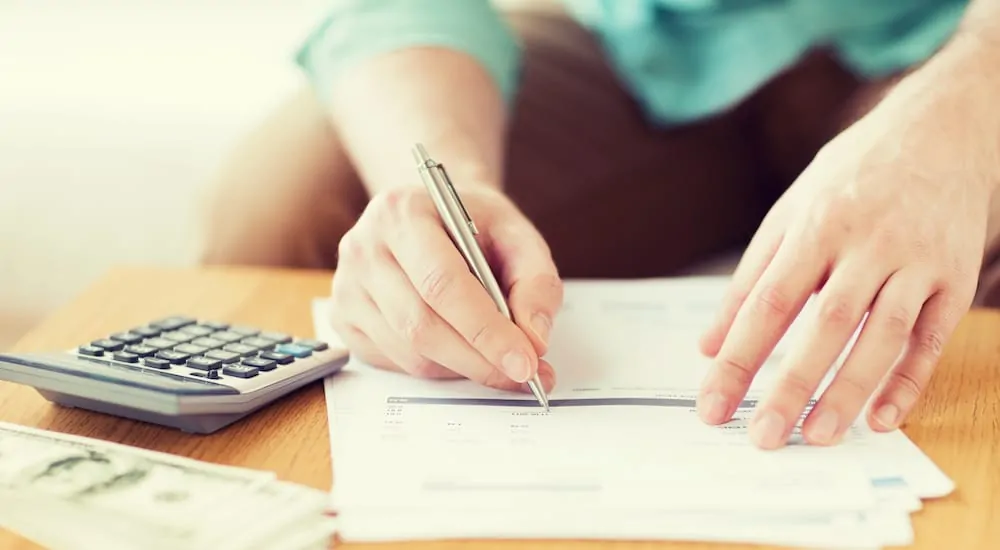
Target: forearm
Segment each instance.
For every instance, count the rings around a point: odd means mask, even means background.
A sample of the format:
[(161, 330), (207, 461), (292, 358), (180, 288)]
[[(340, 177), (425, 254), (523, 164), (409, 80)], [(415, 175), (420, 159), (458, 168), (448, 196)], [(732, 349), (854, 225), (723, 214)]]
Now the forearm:
[(421, 184), (410, 150), (415, 142), (423, 143), (434, 158), (445, 165), (456, 186), (477, 185), (502, 186), (503, 145), (506, 120), (506, 106), (500, 90), (486, 70), (471, 57), (457, 51), (433, 47), (414, 47), (387, 53), (364, 61), (332, 87), (328, 100), (332, 121), (367, 189), (373, 194), (395, 186)]

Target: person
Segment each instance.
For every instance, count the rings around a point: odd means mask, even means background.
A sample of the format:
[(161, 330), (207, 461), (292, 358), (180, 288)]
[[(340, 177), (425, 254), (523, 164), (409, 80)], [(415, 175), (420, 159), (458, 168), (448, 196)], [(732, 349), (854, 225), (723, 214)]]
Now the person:
[[(354, 354), (378, 366), (426, 377), (460, 377), (515, 391), (536, 371), (549, 391), (555, 383), (555, 370), (543, 359), (566, 277), (662, 277), (726, 250), (745, 245), (717, 320), (698, 345), (713, 362), (698, 399), (699, 416), (713, 426), (729, 420), (760, 366), (808, 299), (815, 294), (816, 310), (801, 341), (787, 356), (777, 385), (757, 406), (750, 428), (752, 442), (764, 450), (781, 447), (853, 334), (861, 330), (845, 362), (803, 421), (802, 433), (809, 444), (836, 445), (859, 414), (876, 430), (895, 430), (914, 407), (956, 325), (969, 307), (996, 305), (1000, 113), (994, 102), (1000, 57), (1000, 3), (994, 0), (638, 0), (623, 2), (572, 0), (520, 8), (479, 0), (336, 0), (297, 54), (309, 83), (240, 145), (214, 187), (203, 262), (334, 268), (332, 321)], [(490, 261), (508, 295), (514, 321), (501, 317), (449, 241), (409, 154), (418, 141), (446, 166), (475, 222)]]

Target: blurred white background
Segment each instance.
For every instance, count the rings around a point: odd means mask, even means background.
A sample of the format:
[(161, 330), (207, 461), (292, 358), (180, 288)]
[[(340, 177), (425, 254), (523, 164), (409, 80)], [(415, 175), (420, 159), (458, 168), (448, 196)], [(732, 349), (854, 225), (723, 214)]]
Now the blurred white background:
[[(162, 0), (154, 2), (127, 0), (0, 0), (0, 349), (117, 264), (192, 265), (198, 249), (199, 195), (236, 140), (304, 81), (293, 62), (294, 51), (323, 16), (326, 0)], [(494, 0), (498, 5), (554, 5), (554, 0)]]
[(303, 81), (292, 61), (296, 47), (322, 16), (325, 0), (175, 0), (152, 2), (121, 0), (3, 0), (0, 4), (0, 348), (117, 264), (185, 265), (193, 263), (198, 246), (199, 193), (235, 140)]

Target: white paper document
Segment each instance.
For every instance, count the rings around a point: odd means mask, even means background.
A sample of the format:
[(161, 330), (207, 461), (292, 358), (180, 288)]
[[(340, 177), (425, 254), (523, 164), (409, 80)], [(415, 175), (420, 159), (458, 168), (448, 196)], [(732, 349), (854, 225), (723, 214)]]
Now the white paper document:
[[(465, 380), (426, 380), (379, 370), (356, 361), (326, 382), (334, 472), (333, 504), (341, 537), (349, 541), (462, 538), (587, 538), (728, 541), (820, 548), (870, 548), (911, 543), (909, 516), (925, 499), (944, 496), (952, 490), (952, 482), (900, 432), (877, 434), (858, 421), (840, 446), (822, 448), (805, 445), (797, 435), (780, 451), (760, 451), (750, 444), (745, 430), (757, 398), (774, 380), (779, 360), (798, 329), (795, 325), (770, 358), (732, 422), (718, 427), (704, 425), (695, 414), (695, 395), (709, 361), (697, 351), (697, 338), (714, 316), (727, 281), (719, 277), (628, 281), (571, 281), (566, 283), (565, 304), (554, 325), (547, 360), (555, 367), (557, 381), (547, 414), (530, 395), (493, 390)], [(317, 337), (337, 341), (324, 318), (324, 301), (316, 301), (314, 314)]]

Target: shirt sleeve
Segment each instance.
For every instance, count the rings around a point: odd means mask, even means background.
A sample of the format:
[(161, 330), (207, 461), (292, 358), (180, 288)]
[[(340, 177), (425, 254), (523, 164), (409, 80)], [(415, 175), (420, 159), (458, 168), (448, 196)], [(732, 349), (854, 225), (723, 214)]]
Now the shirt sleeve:
[(515, 91), (520, 62), (521, 51), (513, 33), (489, 0), (332, 0), (323, 20), (310, 34), (296, 54), (295, 61), (305, 72), (308, 79), (324, 100), (330, 96), (331, 88), (344, 71), (359, 62), (382, 53), (414, 46), (434, 46), (450, 48), (469, 55), (479, 63), (495, 81), (505, 101), (509, 102)]

